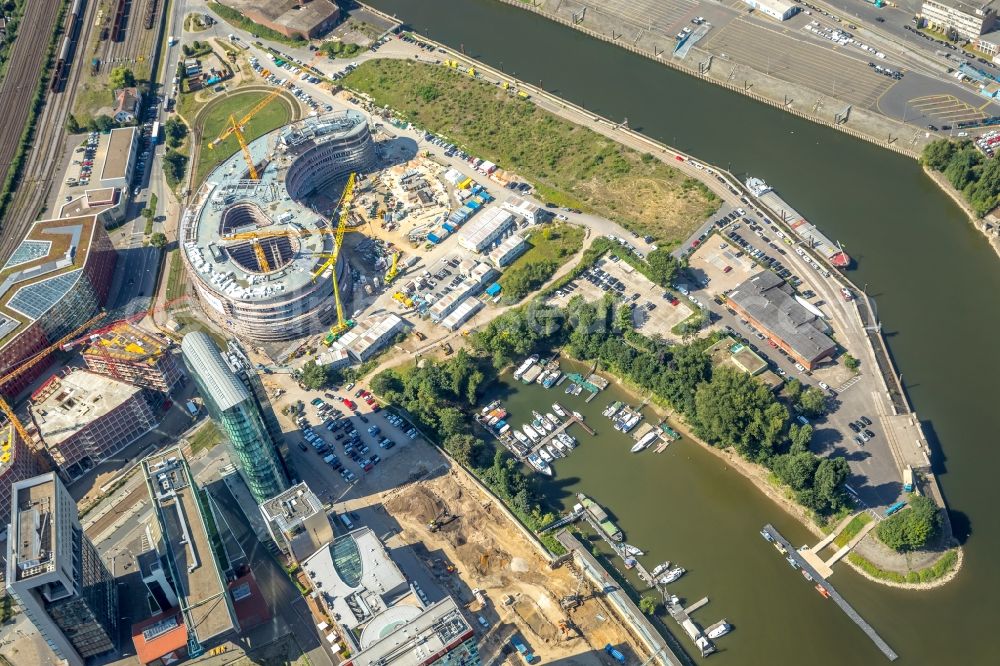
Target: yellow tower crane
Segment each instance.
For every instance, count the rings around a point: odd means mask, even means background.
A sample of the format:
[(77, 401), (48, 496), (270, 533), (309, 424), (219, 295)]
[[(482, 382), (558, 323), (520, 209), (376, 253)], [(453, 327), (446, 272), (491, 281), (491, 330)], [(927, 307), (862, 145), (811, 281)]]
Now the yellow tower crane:
[(339, 215), (335, 233), (333, 250), (319, 268), (314, 271), (312, 276), (314, 281), (330, 267), (336, 308), (337, 320), (323, 341), (325, 345), (329, 346), (345, 332), (354, 326), (354, 321), (345, 318), (337, 278), (336, 264), (342, 245), (351, 206), (353, 199), (356, 174), (352, 172), (349, 177), (338, 203)]
[(242, 118), (237, 121), (234, 115), (230, 115), (228, 124), (223, 132), (213, 141), (208, 144), (209, 149), (214, 149), (216, 145), (228, 138), (231, 134), (235, 134), (250, 172), (251, 179), (259, 181), (259, 175), (256, 169), (256, 165), (248, 146), (242, 129), (247, 125), (254, 116), (274, 100), (281, 92), (281, 88), (277, 88), (270, 94), (261, 100), (245, 114)]
[[(49, 353), (59, 348), (67, 342), (73, 339), (105, 316), (106, 312), (102, 311), (100, 313), (53, 344), (45, 348), (19, 364), (0, 378), (0, 387), (15, 379), (47, 357)], [(4, 397), (0, 394), (0, 409), (25, 443), (30, 445), (32, 439)]]

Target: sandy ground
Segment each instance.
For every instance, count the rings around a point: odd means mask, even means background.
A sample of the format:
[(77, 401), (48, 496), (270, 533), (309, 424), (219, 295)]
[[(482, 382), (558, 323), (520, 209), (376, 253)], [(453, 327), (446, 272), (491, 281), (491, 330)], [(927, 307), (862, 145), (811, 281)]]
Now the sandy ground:
[[(585, 596), (591, 591), (588, 582), (579, 583), (578, 573), (569, 563), (552, 571), (535, 548), (493, 505), (491, 501), (460, 472), (452, 473), (413, 484), (387, 498), (385, 507), (401, 526), (400, 538), (410, 543), (421, 542), (430, 549), (440, 549), (441, 558), (457, 566), (456, 574), (468, 588), (483, 590), (487, 600), (485, 609), (474, 599), (468, 607), (470, 611), (483, 615), (493, 625), (481, 641), (480, 648), (484, 663), (490, 663), (514, 633), (520, 632), (531, 650), (545, 662), (557, 660), (582, 664), (613, 663), (601, 650), (608, 642), (620, 647), (631, 642), (629, 635), (610, 608), (600, 598), (590, 598), (577, 608), (567, 612), (560, 607), (559, 599), (578, 590)], [(427, 527), (428, 523), (445, 509), (460, 517), (433, 534)], [(461, 585), (457, 580), (445, 580), (455, 593)], [(572, 628), (564, 632), (559, 626), (566, 621)], [(443, 573), (446, 564), (438, 563)], [(641, 654), (632, 644), (633, 653)]]

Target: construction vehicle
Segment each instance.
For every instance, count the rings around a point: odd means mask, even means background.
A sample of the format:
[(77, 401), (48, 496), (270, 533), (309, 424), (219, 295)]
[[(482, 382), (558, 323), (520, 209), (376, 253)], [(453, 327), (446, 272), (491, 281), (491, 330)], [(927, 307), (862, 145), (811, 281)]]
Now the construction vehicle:
[(452, 522), (457, 519), (457, 516), (452, 514), (447, 510), (445, 510), (428, 524), (428, 528), (430, 532), (435, 533), (442, 527)]
[[(280, 89), (275, 89), (272, 93), (259, 102), (245, 115), (238, 122), (232, 113), (229, 118), (229, 125), (216, 139), (208, 144), (209, 149), (213, 149), (219, 143), (228, 138), (231, 134), (235, 134), (248, 167), (250, 178), (255, 181), (259, 179), (259, 174), (256, 168), (256, 164), (250, 151), (245, 137), (243, 133), (243, 129), (257, 113), (267, 106), (280, 93)], [(261, 265), (265, 266), (267, 262), (265, 257)], [(254, 247), (256, 252), (258, 247), (256, 243)], [(258, 260), (262, 255), (262, 251), (258, 256)]]
[(407, 308), (412, 308), (414, 304), (413, 300), (404, 293), (400, 291), (398, 291), (393, 294), (393, 298)]
[(621, 652), (613, 647), (609, 642), (604, 648), (605, 653), (607, 654), (620, 664), (625, 664), (626, 660), (625, 655)]
[(398, 261), (400, 257), (400, 253), (398, 252), (393, 253), (390, 265), (385, 275), (384, 281), (387, 286), (395, 280), (398, 275)]
[[(75, 329), (53, 344), (36, 353), (19, 364), (0, 378), (0, 386), (5, 385), (42, 361), (52, 352), (62, 347), (67, 341), (71, 340), (106, 316), (106, 312), (101, 311), (82, 325)], [(27, 444), (32, 441), (28, 433), (4, 397), (0, 394), (0, 410), (7, 418), (23, 441)]]

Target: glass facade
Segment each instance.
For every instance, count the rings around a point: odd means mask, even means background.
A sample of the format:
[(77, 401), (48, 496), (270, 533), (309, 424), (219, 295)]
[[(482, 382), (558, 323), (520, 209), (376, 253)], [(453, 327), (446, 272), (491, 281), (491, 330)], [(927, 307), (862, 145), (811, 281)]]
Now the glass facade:
[(352, 536), (347, 535), (335, 541), (330, 547), (334, 567), (341, 579), (349, 586), (356, 587), (360, 586), (363, 570), (363, 563), (356, 542)]
[(479, 666), (481, 663), (477, 642), (475, 637), (471, 637), (448, 652), (439, 659), (432, 663), (436, 666)]
[[(211, 338), (201, 332), (185, 335), (182, 346), (184, 360), (212, 419), (229, 440), (250, 491), (257, 503), (261, 503), (287, 489), (289, 485), (274, 433), (268, 426), (268, 417), (248, 383), (245, 373), (237, 373), (226, 363)], [(265, 403), (270, 417), (274, 419), (269, 403)]]

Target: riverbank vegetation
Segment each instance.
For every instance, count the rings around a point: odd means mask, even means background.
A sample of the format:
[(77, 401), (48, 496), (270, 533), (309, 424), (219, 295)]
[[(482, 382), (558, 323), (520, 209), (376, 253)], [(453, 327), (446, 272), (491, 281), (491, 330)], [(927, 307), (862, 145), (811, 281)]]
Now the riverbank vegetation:
[[(476, 436), (469, 415), (478, 404), (481, 390), (492, 371), (485, 359), (473, 356), (462, 349), (452, 358), (443, 362), (427, 360), (420, 365), (389, 369), (378, 374), (371, 380), (371, 390), (384, 400), (404, 410), (415, 423), (453, 458), (468, 469), (498, 496), (526, 527), (535, 532), (555, 517), (542, 510), (534, 483), (520, 463), (505, 449)], [(541, 540), (550, 551), (561, 554), (565, 550), (552, 536), (542, 535)]]
[(983, 217), (997, 206), (1000, 195), (1000, 157), (987, 158), (969, 141), (954, 142), (948, 139), (940, 139), (927, 145), (922, 152), (921, 161), (924, 166), (942, 173), (949, 183), (959, 191), (976, 216)]
[(914, 571), (904, 574), (883, 569), (858, 554), (853, 552), (848, 555), (848, 561), (873, 578), (897, 584), (925, 584), (939, 579), (952, 571), (958, 563), (958, 550), (953, 548), (945, 552), (934, 564), (918, 571)]
[(499, 281), (505, 302), (516, 303), (548, 281), (551, 277), (567, 259), (578, 252), (582, 245), (584, 234), (583, 228), (567, 224), (555, 224), (537, 228), (526, 236), (526, 240), (530, 248), (506, 269)]
[(638, 233), (651, 236), (664, 246), (680, 243), (719, 207), (718, 199), (711, 191), (691, 185), (682, 173), (652, 156), (635, 151), (589, 129), (564, 120), (508, 92), (451, 68), (400, 60), (381, 59), (367, 61), (342, 80), (345, 87), (369, 95), (377, 107), (389, 106), (396, 114), (422, 128), (445, 137), (476, 156), (491, 161), (533, 183), (539, 196), (558, 205), (576, 207), (616, 221)]
[(846, 545), (869, 523), (874, 519), (869, 512), (862, 512), (854, 516), (844, 529), (835, 537), (833, 542), (837, 548), (841, 548)]

